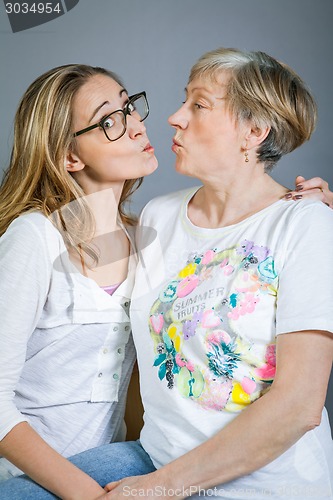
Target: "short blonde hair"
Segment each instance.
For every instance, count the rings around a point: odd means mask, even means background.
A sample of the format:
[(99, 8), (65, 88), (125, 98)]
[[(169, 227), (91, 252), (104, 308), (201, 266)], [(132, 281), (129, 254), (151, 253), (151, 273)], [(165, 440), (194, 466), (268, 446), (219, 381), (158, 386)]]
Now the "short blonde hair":
[(270, 170), (284, 154), (289, 153), (309, 139), (315, 127), (317, 118), (317, 108), (313, 97), (303, 81), (291, 68), (263, 52), (246, 52), (230, 48), (220, 48), (203, 55), (192, 68), (190, 73), (189, 82), (197, 78), (207, 78), (217, 83), (221, 72), (226, 72), (230, 77), (227, 84), (226, 93), (226, 99), (230, 110), (237, 120), (249, 120), (257, 127), (270, 126), (270, 131), (267, 137), (257, 149), (257, 160), (264, 163), (266, 170)]

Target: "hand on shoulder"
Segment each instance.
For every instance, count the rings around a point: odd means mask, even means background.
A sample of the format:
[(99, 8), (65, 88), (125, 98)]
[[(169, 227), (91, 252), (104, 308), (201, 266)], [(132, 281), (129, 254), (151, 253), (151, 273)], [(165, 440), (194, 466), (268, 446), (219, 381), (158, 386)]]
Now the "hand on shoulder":
[(295, 180), (295, 190), (291, 191), (285, 195), (285, 199), (291, 199), (296, 200), (303, 199), (316, 199), (321, 201), (331, 208), (333, 208), (333, 192), (330, 191), (328, 183), (320, 177), (315, 177), (308, 180), (301, 176), (297, 176)]

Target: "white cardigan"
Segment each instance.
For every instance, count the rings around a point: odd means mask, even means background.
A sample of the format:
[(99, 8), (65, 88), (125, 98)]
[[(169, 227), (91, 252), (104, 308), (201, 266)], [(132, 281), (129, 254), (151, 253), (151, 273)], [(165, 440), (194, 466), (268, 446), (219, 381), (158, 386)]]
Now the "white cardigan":
[(130, 258), (128, 279), (110, 296), (92, 280), (83, 276), (71, 262), (61, 234), (45, 216), (36, 212), (18, 217), (0, 239), (0, 440), (19, 422), (26, 421), (52, 446), (61, 454), (68, 456), (105, 443), (124, 438), (123, 417), (126, 392), (135, 356), (128, 313), (136, 261), (135, 253)]

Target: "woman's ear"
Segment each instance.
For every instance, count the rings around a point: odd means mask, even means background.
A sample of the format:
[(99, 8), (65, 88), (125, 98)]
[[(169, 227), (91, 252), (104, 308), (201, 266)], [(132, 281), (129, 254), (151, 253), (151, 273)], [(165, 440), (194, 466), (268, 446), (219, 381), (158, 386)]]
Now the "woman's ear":
[(271, 127), (263, 125), (262, 127), (258, 127), (253, 125), (248, 133), (246, 137), (246, 145), (247, 143), (246, 149), (248, 149), (257, 148), (267, 137), (270, 131)]
[(76, 154), (72, 152), (68, 152), (66, 155), (65, 160), (65, 167), (68, 172), (76, 172), (84, 169), (85, 165), (81, 160)]

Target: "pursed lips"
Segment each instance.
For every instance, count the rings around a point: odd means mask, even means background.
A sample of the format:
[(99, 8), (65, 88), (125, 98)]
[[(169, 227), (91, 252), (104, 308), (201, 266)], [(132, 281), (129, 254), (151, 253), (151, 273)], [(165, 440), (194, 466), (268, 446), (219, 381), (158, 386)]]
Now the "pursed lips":
[(150, 152), (148, 153), (154, 152), (154, 149), (149, 142), (148, 142), (143, 149), (143, 152)]
[(182, 145), (178, 140), (174, 138), (173, 140), (173, 144), (177, 146), (178, 147), (182, 147)]
[(177, 140), (179, 139), (173, 138), (173, 143), (171, 148), (174, 153), (178, 153), (176, 152), (179, 151), (180, 148), (183, 148), (182, 144)]

